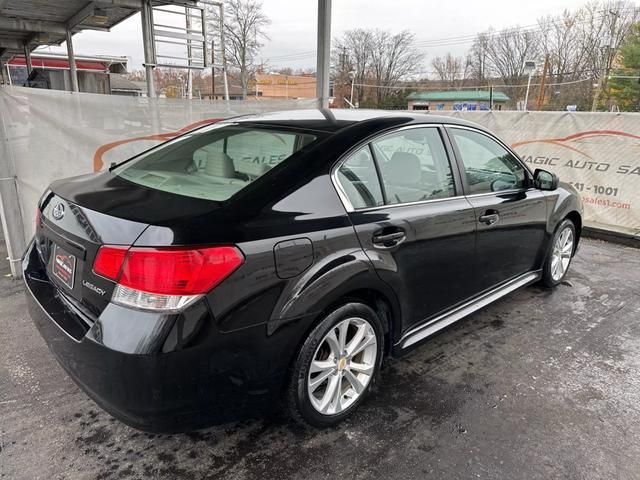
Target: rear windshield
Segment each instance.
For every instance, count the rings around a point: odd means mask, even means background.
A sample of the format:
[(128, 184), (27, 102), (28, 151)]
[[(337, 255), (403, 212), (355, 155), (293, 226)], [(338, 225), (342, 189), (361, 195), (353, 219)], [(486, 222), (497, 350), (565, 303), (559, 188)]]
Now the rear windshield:
[(263, 175), (297, 151), (315, 141), (318, 137), (313, 134), (234, 125), (218, 126), (203, 130), (199, 130), (166, 143), (129, 161), (114, 169), (115, 174), (129, 181), (151, 188), (181, 195), (218, 201), (224, 201)]

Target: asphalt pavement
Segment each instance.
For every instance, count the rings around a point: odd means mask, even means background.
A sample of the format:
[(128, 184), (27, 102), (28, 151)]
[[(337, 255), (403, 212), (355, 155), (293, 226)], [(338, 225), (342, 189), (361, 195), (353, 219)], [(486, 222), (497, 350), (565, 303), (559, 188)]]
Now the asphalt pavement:
[[(585, 239), (566, 281), (553, 292), (532, 285), (463, 320), (404, 357), (386, 362), (377, 391), (355, 415), (341, 426), (326, 430), (303, 429), (280, 419), (246, 419), (189, 434), (157, 435), (142, 433), (121, 424), (97, 407), (66, 375), (53, 358), (27, 315), (21, 282), (0, 276), (0, 479), (8, 479), (254, 479), (477, 479), (640, 479), (640, 249)], [(0, 258), (7, 256), (0, 240)]]

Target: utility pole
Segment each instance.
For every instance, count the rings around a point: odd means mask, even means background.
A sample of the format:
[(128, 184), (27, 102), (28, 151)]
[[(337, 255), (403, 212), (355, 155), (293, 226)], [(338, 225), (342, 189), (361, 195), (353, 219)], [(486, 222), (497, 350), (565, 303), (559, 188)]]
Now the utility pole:
[(605, 91), (608, 82), (608, 78), (612, 62), (615, 55), (614, 40), (616, 24), (620, 13), (617, 11), (609, 10), (609, 14), (613, 16), (611, 23), (610, 37), (604, 37), (602, 41), (603, 53), (603, 67), (601, 70), (601, 75), (598, 84), (595, 89), (592, 107), (593, 113), (597, 110), (600, 94)]
[(494, 108), (493, 101), (493, 87), (491, 84), (489, 87), (489, 104), (491, 112)]
[(537, 101), (536, 110), (540, 111), (542, 107), (544, 100), (545, 94), (546, 78), (548, 73), (549, 63), (549, 54), (546, 54), (544, 63), (542, 76), (539, 88), (539, 92)]

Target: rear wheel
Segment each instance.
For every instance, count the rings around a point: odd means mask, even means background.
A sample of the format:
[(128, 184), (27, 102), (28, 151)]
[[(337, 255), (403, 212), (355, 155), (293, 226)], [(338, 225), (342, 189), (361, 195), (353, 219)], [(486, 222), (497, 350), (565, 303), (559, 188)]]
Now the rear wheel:
[(330, 426), (338, 423), (353, 413), (369, 392), (378, 374), (382, 358), (384, 337), (379, 316), (369, 307), (360, 303), (349, 303), (330, 312), (308, 336), (303, 345), (296, 360), (288, 393), (289, 410), (294, 419), (319, 427)]
[(574, 253), (576, 237), (575, 226), (571, 220), (565, 219), (559, 226), (556, 231), (552, 240), (552, 245), (544, 265), (542, 283), (548, 287), (554, 287), (563, 281), (567, 273)]

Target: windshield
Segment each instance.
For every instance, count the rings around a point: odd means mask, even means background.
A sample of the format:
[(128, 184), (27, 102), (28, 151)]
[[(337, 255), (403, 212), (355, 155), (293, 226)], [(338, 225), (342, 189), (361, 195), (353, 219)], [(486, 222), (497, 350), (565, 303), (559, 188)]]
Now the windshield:
[(200, 130), (187, 134), (167, 143), (115, 168), (113, 172), (122, 178), (146, 187), (186, 196), (218, 201), (226, 200), (250, 183), (254, 181), (299, 150), (315, 141), (317, 136), (313, 134), (234, 125), (212, 127), (204, 131)]

